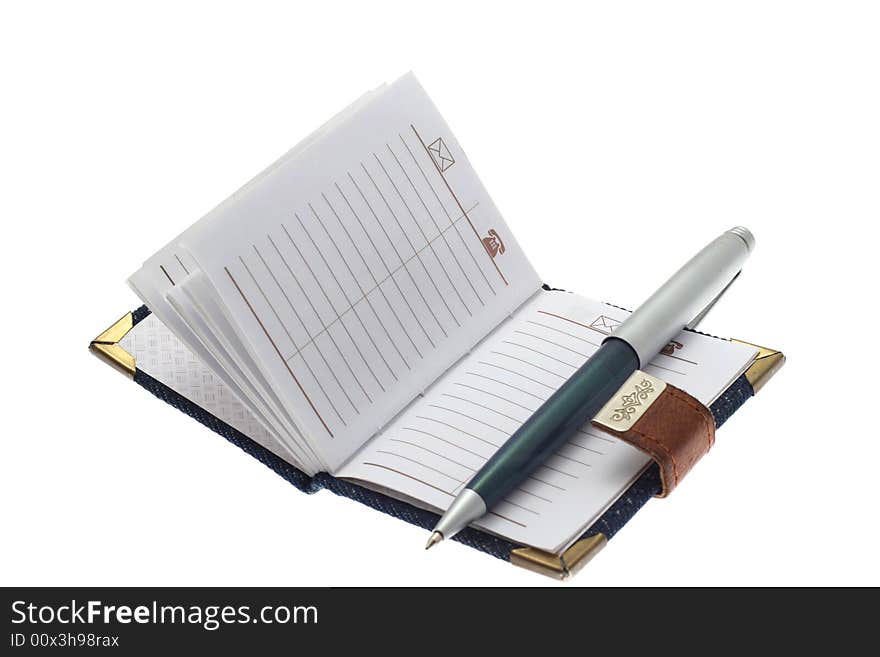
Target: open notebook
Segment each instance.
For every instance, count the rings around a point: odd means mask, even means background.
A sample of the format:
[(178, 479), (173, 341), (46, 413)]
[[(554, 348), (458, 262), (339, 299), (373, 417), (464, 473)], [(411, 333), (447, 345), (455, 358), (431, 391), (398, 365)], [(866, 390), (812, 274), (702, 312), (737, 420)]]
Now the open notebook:
[[(558, 386), (580, 366), (625, 316), (625, 311), (571, 294), (547, 293), (444, 121), (412, 74), (362, 97), (152, 257), (129, 281), (148, 307), (236, 399), (254, 427), (251, 437), (305, 473), (327, 472), (425, 508), (442, 512), (475, 471)], [(649, 456), (586, 425), (580, 433), (477, 526), (512, 541), (552, 552), (563, 551), (634, 481), (649, 463)], [(686, 332), (646, 369), (709, 404), (745, 371), (757, 354), (753, 347)]]

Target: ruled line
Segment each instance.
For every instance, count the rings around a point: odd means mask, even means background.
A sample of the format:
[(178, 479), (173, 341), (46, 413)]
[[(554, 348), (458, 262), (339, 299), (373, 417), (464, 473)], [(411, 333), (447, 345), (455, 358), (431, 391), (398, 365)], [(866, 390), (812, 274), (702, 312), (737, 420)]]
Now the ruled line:
[[(467, 310), (467, 308), (460, 296), (457, 288), (453, 283), (442, 261), (439, 257), (434, 247), (433, 240), (428, 240), (421, 225), (416, 219), (404, 197), (385, 166), (376, 153), (372, 153), (374, 158), (412, 220), (425, 240), (445, 277)], [(439, 289), (434, 277), (428, 271), (424, 261), (420, 260), (422, 267), (434, 288), (456, 325), (460, 327), (460, 323), (445, 297)], [(416, 249), (409, 235), (409, 231), (404, 228), (397, 215), (391, 208), (384, 196), (380, 192), (391, 214), (415, 254)]]
[[(550, 374), (559, 378), (565, 380), (567, 377), (520, 358), (503, 352), (493, 350), (491, 353), (524, 363), (542, 371), (548, 374)], [(546, 384), (541, 384), (546, 385), (549, 389), (556, 389)]]
[(442, 393), (442, 396), (464, 402), (493, 413), (512, 421), (521, 424), (525, 419), (519, 419), (501, 412), (489, 406), (461, 397), (447, 393)]
[[(291, 343), (296, 349), (296, 341), (292, 336), (288, 328), (279, 315), (279, 314), (265, 292), (259, 284), (251, 269), (244, 260), (242, 256), (239, 256), (239, 260), (253, 283), (268, 306), (278, 323)], [(255, 252), (261, 260), (272, 276), (272, 274), (255, 245), (252, 245)], [(278, 284), (277, 279), (274, 280)]]
[[(336, 274), (298, 214), (294, 213), (294, 215), (326, 268), (330, 273), (334, 281), (348, 303), (365, 334), (372, 338), (361, 318), (355, 306), (351, 302), (346, 291), (341, 284)], [(382, 391), (385, 392), (385, 388), (381, 382), (367, 359), (362, 352), (358, 343), (353, 337), (344, 321), (339, 321), (341, 325), (360, 358)], [(314, 277), (330, 308), (339, 315), (320, 281), (309, 266), (309, 270)], [(311, 204), (307, 205), (317, 220), (318, 216)], [(372, 399), (361, 384), (363, 391), (372, 404)], [(381, 358), (381, 354), (373, 341), (374, 347)]]
[(539, 326), (544, 328), (570, 337), (586, 343), (598, 348), (600, 344), (588, 340), (582, 337), (542, 323), (531, 320), (526, 320), (526, 322), (535, 325)]
[[(389, 203), (379, 187), (363, 163), (361, 163), (361, 167), (368, 178), (389, 212), (408, 241), (409, 239), (393, 211)], [(426, 307), (445, 336), (448, 337), (448, 333), (436, 314), (433, 308), (428, 302), (423, 293), (420, 286), (416, 282), (409, 270), (405, 268), (406, 273), (408, 274), (419, 296)], [(384, 225), (376, 216), (377, 221), (401, 263), (405, 262), (394, 241), (390, 238)], [(416, 255), (415, 261), (420, 265), (426, 276), (432, 283), (436, 290), (436, 284), (428, 272), (419, 252), (412, 248)]]
[(453, 459), (448, 456), (432, 450), (417, 443), (412, 442), (396, 438), (388, 438), (389, 441), (408, 445), (420, 449), (433, 455), (448, 461), (471, 472), (476, 472), (475, 469), (468, 466)]
[(533, 514), (538, 516), (542, 515), (538, 511), (534, 510), (512, 501), (508, 498), (504, 498), (501, 503), (510, 505)]
[(563, 454), (558, 452), (552, 456), (556, 458), (561, 458), (578, 464), (582, 466), (589, 468), (593, 466), (590, 463), (584, 462), (569, 456)]
[[(280, 318), (276, 310), (257, 282), (253, 274), (240, 255), (239, 259), (253, 282), (274, 314), (277, 320), (284, 330), (292, 344), (296, 347), (296, 342), (289, 332), (286, 326)], [(302, 358), (303, 362), (314, 380), (336, 415), (345, 427), (345, 421), (330, 396), (325, 389), (320, 380), (315, 374), (310, 364), (303, 353)], [(255, 252), (293, 310), (298, 321), (305, 326), (283, 288), (259, 251), (255, 245), (253, 246)], [(315, 345), (319, 355), (329, 370), (330, 366), (321, 350)], [(349, 403), (354, 407), (353, 402), (349, 399)]]
[[(461, 446), (451, 441), (426, 431), (412, 427), (402, 427), (403, 430), (411, 431), (416, 433), (420, 433), (436, 439), (457, 448), (474, 456), (485, 460), (486, 457), (478, 453)], [(429, 420), (432, 418), (420, 417), (420, 419)], [(477, 439), (482, 440), (475, 436), (468, 434)], [(443, 423), (438, 421), (438, 423), (443, 424)], [(461, 433), (465, 433), (462, 430)]]
[[(399, 138), (412, 159), (413, 163), (419, 172), (449, 221), (452, 222), (452, 217), (440, 199), (433, 185), (430, 181), (409, 145), (401, 134), (398, 134)], [(456, 228), (455, 232), (464, 250), (469, 256), (477, 270), (494, 295), (497, 294), (483, 271), (465, 240), (460, 231)], [(481, 305), (485, 305), (484, 301), (474, 285), (470, 277), (466, 275), (465, 276), (475, 294), (480, 301)], [(440, 230), (439, 225), (435, 220), (422, 197), (417, 191), (419, 198), (435, 225)], [(464, 274), (464, 269), (459, 262), (459, 266)]]
[[(398, 166), (435, 228), (442, 237), (448, 251), (453, 260), (456, 264), (462, 276), (469, 285), (481, 304), (484, 304), (461, 264), (456, 253), (452, 248), (430, 210), (403, 165), (390, 145), (386, 142), (386, 147)], [(474, 315), (462, 296), (458, 287), (452, 280), (445, 266), (436, 251), (431, 247), (450, 285), (453, 289), (462, 305), (470, 316)], [(402, 200), (414, 222), (419, 228), (424, 240), (428, 242), (426, 233), (401, 195)]]
[[(479, 364), (488, 366), (513, 374), (520, 376), (520, 377), (537, 384), (545, 387), (551, 390), (555, 390), (555, 388), (545, 383), (514, 370), (509, 369), (499, 365), (485, 361), (478, 361)], [(491, 352), (500, 355), (506, 355), (500, 352)], [(541, 398), (536, 395), (532, 395), (543, 400), (545, 402), (545, 398)], [(507, 356), (510, 358), (515, 358), (513, 357)], [(531, 392), (526, 394), (532, 394)]]
[[(284, 224), (282, 222), (281, 227), (299, 257), (303, 262), (312, 278), (315, 282), (325, 299), (329, 308), (336, 311), (320, 280), (313, 271), (311, 264), (305, 257)], [(341, 349), (332, 333), (328, 330), (327, 335), (340, 355), (344, 364), (354, 380), (358, 385), (362, 392), (370, 403), (373, 401)], [(308, 294), (304, 296), (324, 329), (328, 327), (327, 326)], [(354, 342), (347, 327), (344, 322), (340, 323), (353, 344)], [(293, 214), (301, 226), (305, 230), (301, 220), (297, 214)]]
[[(458, 444), (430, 432), (414, 427), (405, 426), (400, 429), (430, 437), (451, 446), (480, 459), (484, 464), (488, 457), (468, 449)], [(473, 473), (477, 470), (446, 455), (428, 448), (420, 444), (398, 438), (388, 438), (389, 441), (401, 443), (417, 448), (441, 458), (461, 467)], [(531, 496), (548, 503), (552, 503), (552, 500), (520, 486), (514, 489), (518, 491)], [(446, 423), (441, 422), (431, 418), (422, 416), (418, 419), (434, 421), (444, 425), (460, 433), (464, 433), (480, 440), (482, 439)]]
[[(326, 357), (315, 339), (309, 339), (311, 340), (298, 349), (294, 343), (296, 351), (294, 355), (284, 360), (287, 362), (297, 355), (301, 356), (304, 362), (307, 362), (303, 351), (308, 345), (313, 345), (328, 370), (331, 374), (355, 412), (359, 414), (358, 409), (339, 380), (335, 372), (328, 362)], [(322, 320), (288, 261), (284, 256), (275, 242), (270, 235), (266, 235), (268, 240), (275, 250), (300, 292), (302, 296), (306, 298), (310, 305), (319, 322), (323, 324)], [(292, 310), (295, 316), (306, 332), (308, 332), (307, 325), (302, 318), (292, 301), (276, 278), (275, 281)], [(341, 357), (342, 353), (332, 336), (328, 331), (328, 336)], [(330, 399), (320, 382), (320, 378), (316, 377), (315, 378), (325, 395)], [(270, 275), (274, 273), (264, 260), (264, 264), (270, 273)], [(342, 419), (341, 414), (336, 410), (338, 416)]]
[(470, 389), (496, 398), (507, 403), (517, 406), (531, 413), (533, 413), (535, 409), (533, 409), (508, 399), (502, 396), (475, 386), (471, 386), (460, 382), (453, 382), (453, 385)]
[(527, 525), (521, 522), (516, 521), (495, 511), (489, 511), (487, 514), (495, 516), (501, 519), (524, 528), (527, 528)]
[(536, 312), (557, 318), (565, 321), (599, 333), (604, 336), (608, 336), (610, 334), (597, 328), (557, 314), (543, 310), (539, 310)]
[(527, 346), (511, 340), (501, 340), (502, 343), (517, 347), (535, 353), (542, 357), (559, 363), (576, 370), (578, 366), (550, 355), (535, 348)]
[[(438, 419), (426, 416), (416, 416), (420, 419), (431, 421), (443, 425), (491, 446), (496, 449), (499, 445), (481, 437), (475, 435), (451, 424)], [(454, 411), (450, 411), (452, 412), (470, 419), (475, 419), (462, 413)], [(496, 427), (491, 427), (505, 434), (506, 432)], [(442, 410), (450, 410), (437, 406)]]
[[(408, 266), (416, 258), (417, 254), (409, 257), (393, 269), (389, 266), (360, 217), (338, 183), (334, 183), (337, 191), (362, 229), (386, 271), (386, 277), (379, 281), (366, 261), (349, 230), (339, 216), (336, 210), (324, 194), (322, 196), (351, 242), (373, 281), (374, 285), (368, 290), (361, 290), (362, 295), (347, 308), (326, 324), (322, 323), (323, 328), (310, 337), (299, 349), (306, 349), (311, 343), (343, 319), (346, 314), (354, 309), (356, 305), (365, 300), (370, 304), (369, 295), (378, 290), (419, 358), (424, 357), (407, 329), (394, 305), (388, 297), (382, 286), (390, 279), (407, 308), (432, 346), (436, 346), (396, 280), (393, 276)], [(411, 365), (390, 335), (388, 337), (407, 369), (411, 369)], [(460, 223), (464, 215), (454, 220), (455, 224)], [(298, 354), (298, 351), (288, 356), (288, 361)], [(427, 244), (419, 249), (420, 253), (428, 248)], [(442, 230), (449, 231), (454, 225), (450, 225)], [(475, 203), (470, 209), (476, 208), (479, 203)], [(388, 332), (383, 323), (383, 329)], [(437, 240), (439, 236), (431, 239)], [(354, 182), (353, 184), (360, 191)]]
[[(547, 399), (518, 387), (491, 377), (474, 372), (469, 371), (464, 374), (484, 379), (508, 387), (517, 391), (535, 398), (542, 402)], [(464, 385), (463, 383), (458, 385)]]
[[(466, 414), (460, 411), (435, 404), (429, 404), (429, 406), (442, 410), (456, 414), (493, 429), (505, 435), (509, 435), (509, 432), (505, 430), (483, 421)], [(496, 448), (500, 446), (499, 444), (492, 443), (488, 440), (480, 439)]]
[[(337, 242), (316, 212), (319, 222), (335, 247), (340, 258), (344, 263), (350, 275), (355, 281), (362, 295), (380, 326), (383, 330), (389, 342), (407, 368), (411, 369), (409, 363), (403, 355), (369, 298), (367, 293), (361, 283), (359, 277), (355, 275), (347, 259), (343, 257), (341, 250)], [(354, 248), (354, 250), (360, 258), (363, 265), (373, 278), (376, 288), (378, 288), (378, 282), (347, 230), (335, 208), (330, 202), (326, 195), (322, 193), (322, 197), (328, 207), (345, 233)], [(401, 329), (406, 332), (405, 328), (382, 290), (380, 290)], [(399, 380), (394, 370), (382, 356), (383, 360), (394, 378)], [(382, 355), (377, 346), (377, 351)]]
[(677, 360), (693, 365), (697, 366), (700, 364), (698, 363), (673, 354), (661, 353), (657, 356), (662, 356), (673, 359)]
[(516, 330), (513, 332), (533, 338), (570, 352), (587, 359), (591, 354), (586, 354), (543, 337), (521, 330)]
[[(418, 324), (424, 330), (410, 305), (400, 289), (382, 254), (379, 250), (365, 226), (359, 215), (354, 209), (348, 198), (344, 193), (338, 183), (334, 183), (337, 191), (343, 199), (364, 233), (385, 268), (388, 275), (383, 281), (390, 279)], [(367, 263), (350, 234), (340, 220), (341, 224), (364, 264), (374, 281), (375, 288), (379, 289), (405, 335), (420, 358), (423, 356), (390, 301)]]
[[(392, 241), (375, 211), (367, 199), (363, 191), (357, 184), (351, 173), (347, 173), (352, 184), (359, 193), (362, 199), (385, 236), (386, 239), (392, 247), (401, 262), (401, 268), (409, 278), (416, 290), (421, 293), (412, 276)], [(362, 223), (362, 227), (379, 255), (388, 272), (392, 281), (397, 288), (398, 292), (409, 308), (413, 316), (425, 335), (432, 347), (436, 348), (436, 345), (410, 304), (408, 298), (404, 295), (380, 251), (376, 247), (369, 233)], [(433, 310), (428, 306), (429, 311), (433, 314)], [(439, 322), (434, 314), (435, 321)]]
[(658, 365), (654, 362), (650, 362), (646, 367), (654, 367), (658, 369), (666, 371), (677, 374), (683, 376), (687, 376), (687, 374), (664, 366)]
[(476, 237), (486, 254), (489, 258), (505, 285), (509, 285), (497, 263), (488, 250), (470, 218), (464, 210), (463, 206), (449, 184), (444, 174), (431, 155), (426, 144), (412, 123), (410, 126), (413, 132), (421, 144), (424, 150), (447, 189), (462, 213), (464, 214)]
[[(414, 475), (382, 463), (364, 461), (363, 465), (382, 469), (397, 474), (454, 498), (454, 493), (443, 488), (438, 485), (420, 478)], [(457, 483), (456, 489), (466, 482), (458, 479), (449, 474), (427, 465), (415, 459), (385, 450), (376, 450), (376, 452), (401, 459), (407, 461), (443, 476)], [(509, 498), (505, 498), (502, 502), (540, 517), (540, 512), (536, 510), (513, 501)], [(527, 525), (495, 511), (491, 511), (488, 513), (526, 529)], [(551, 502), (536, 495), (536, 498)], [(552, 486), (564, 491), (562, 487)], [(521, 491), (528, 494), (528, 491)]]
[(179, 255), (175, 254), (174, 256), (177, 261), (180, 265), (183, 270), (184, 270), (185, 274), (189, 275), (190, 273), (189, 271), (180, 258)]
[(385, 450), (375, 450), (375, 452), (392, 456), (405, 460), (441, 475), (450, 479), (458, 484), (464, 483), (465, 482), (431, 466), (429, 466), (415, 459), (392, 452)]
[(566, 444), (601, 456), (605, 456), (605, 453), (579, 444), (573, 441), (568, 441)]
[(172, 286), (176, 286), (174, 281), (168, 273), (164, 266), (160, 264), (160, 266), (159, 264), (161, 270), (167, 278), (172, 285)]
[(566, 492), (567, 489), (554, 483), (545, 480), (540, 478), (533, 474), (527, 477), (532, 480), (556, 489), (562, 492)]
[(550, 470), (558, 473), (573, 479), (578, 479), (578, 476), (566, 471), (552, 466), (546, 463), (545, 463), (540, 466), (540, 468)]
[(516, 490), (527, 495), (531, 496), (548, 503), (553, 503), (553, 500), (541, 496), (533, 492), (519, 486)]
[(602, 435), (581, 429), (577, 432), (612, 444), (616, 442), (612, 439)]
[(543, 357), (557, 362), (573, 369), (577, 369), (578, 365), (573, 365), (563, 360), (556, 358), (537, 349), (508, 340), (502, 340), (501, 342), (527, 350), (537, 354)]
[(363, 465), (381, 468), (405, 477), (436, 490), (447, 495), (448, 496), (453, 497), (453, 493), (452, 493), (421, 479), (407, 473), (382, 464), (371, 462), (364, 462)]
[(331, 438), (333, 434), (309, 396), (283, 356), (249, 301), (228, 268), (229, 267), (223, 267), (228, 276), (252, 314), (258, 323), (279, 357), (282, 361), (290, 375)]

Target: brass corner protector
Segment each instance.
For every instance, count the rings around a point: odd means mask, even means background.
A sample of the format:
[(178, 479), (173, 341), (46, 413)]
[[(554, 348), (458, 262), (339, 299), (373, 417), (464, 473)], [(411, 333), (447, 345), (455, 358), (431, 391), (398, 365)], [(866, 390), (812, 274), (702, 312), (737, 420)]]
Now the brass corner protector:
[(752, 387), (755, 394), (767, 383), (783, 365), (786, 359), (784, 354), (780, 351), (768, 348), (741, 340), (735, 339), (731, 341), (753, 347), (759, 350), (754, 362), (748, 368), (745, 373), (747, 379)]
[(605, 534), (600, 533), (579, 540), (560, 555), (529, 547), (518, 548), (513, 550), (510, 555), (510, 560), (513, 565), (559, 580), (566, 580), (573, 576), (595, 556), (608, 543)]
[(130, 311), (89, 343), (89, 350), (94, 354), (130, 378), (134, 378), (136, 367), (135, 358), (117, 343), (134, 327), (133, 315)]

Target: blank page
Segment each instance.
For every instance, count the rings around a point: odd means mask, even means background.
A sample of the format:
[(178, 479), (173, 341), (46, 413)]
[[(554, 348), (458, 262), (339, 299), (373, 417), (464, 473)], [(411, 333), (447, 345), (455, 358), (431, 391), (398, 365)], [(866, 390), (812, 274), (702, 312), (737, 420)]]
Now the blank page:
[[(351, 460), (339, 473), (438, 511), (445, 510), (462, 487), (522, 423), (596, 351), (604, 338), (627, 316), (626, 311), (566, 293), (541, 292), (487, 339)], [(553, 552), (562, 551), (601, 515), (645, 469), (650, 458), (633, 447), (587, 424), (558, 452), (476, 525), (517, 542)], [(677, 338), (671, 355), (659, 355), (645, 369), (653, 375), (686, 391), (708, 405), (754, 360), (756, 349), (688, 331)]]

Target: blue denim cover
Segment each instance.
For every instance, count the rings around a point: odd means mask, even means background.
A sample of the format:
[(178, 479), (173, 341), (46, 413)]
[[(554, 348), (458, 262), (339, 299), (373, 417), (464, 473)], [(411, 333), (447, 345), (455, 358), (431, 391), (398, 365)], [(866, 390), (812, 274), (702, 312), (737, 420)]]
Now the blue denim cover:
[[(142, 371), (136, 370), (134, 380), (160, 399), (197, 420), (267, 466), (300, 490), (309, 494), (325, 489), (354, 500), (372, 508), (428, 530), (432, 529), (438, 519), (438, 515), (385, 495), (323, 473), (310, 477), (248, 437)], [(658, 466), (652, 464), (608, 510), (583, 534), (583, 538), (602, 533), (610, 540), (635, 514), (647, 501), (659, 493), (661, 486)], [(754, 394), (751, 386), (743, 374), (710, 406), (718, 428), (744, 403)], [(472, 528), (466, 528), (452, 539), (507, 561), (512, 550), (522, 546)], [(135, 325), (151, 313), (145, 305), (132, 312)]]

